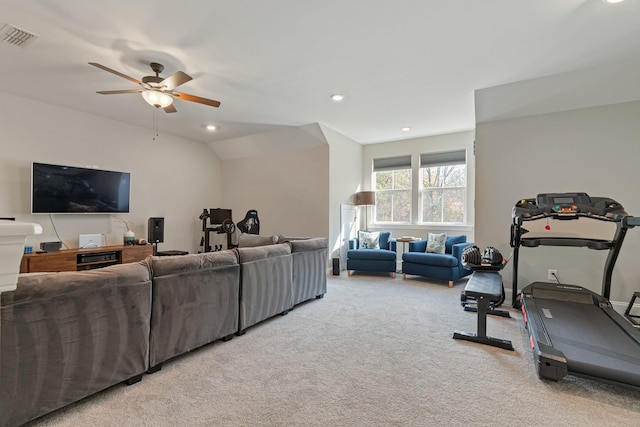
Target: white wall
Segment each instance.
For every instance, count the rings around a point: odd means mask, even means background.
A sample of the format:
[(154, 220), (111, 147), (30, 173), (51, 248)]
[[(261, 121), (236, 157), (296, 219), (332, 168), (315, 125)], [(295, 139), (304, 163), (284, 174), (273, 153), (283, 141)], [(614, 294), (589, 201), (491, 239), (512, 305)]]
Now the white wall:
[(39, 248), (39, 242), (58, 240), (48, 215), (30, 215), (30, 169), (32, 161), (84, 167), (88, 165), (96, 165), (103, 169), (131, 172), (131, 214), (113, 215), (64, 214), (52, 215), (52, 219), (63, 242), (69, 247), (78, 247), (78, 234), (87, 233), (106, 234), (107, 244), (122, 244), (125, 227), (118, 219), (130, 221), (137, 237), (147, 238), (147, 219), (152, 216), (165, 217), (165, 242), (158, 245), (160, 250), (176, 249), (196, 252), (200, 241), (201, 227), (198, 217), (203, 207), (219, 205), (221, 190), (220, 162), (210, 148), (205, 144), (162, 133), (153, 141), (151, 129), (133, 126), (72, 110), (32, 101), (21, 97), (0, 93), (0, 217), (15, 217), (19, 220), (40, 223), (44, 229), (43, 235), (28, 238), (27, 243)]
[(232, 209), (234, 223), (242, 220), (248, 210), (254, 209), (258, 211), (261, 235), (283, 234), (293, 236), (329, 237), (329, 148), (327, 144), (310, 148), (275, 152), (258, 156), (224, 160), (222, 165), (223, 195), (219, 206), (210, 206)]
[[(505, 254), (510, 253), (509, 240), (512, 208), (518, 199), (533, 197), (542, 192), (586, 192), (592, 196), (610, 197), (621, 203), (631, 215), (640, 216), (640, 197), (636, 185), (640, 155), (640, 102), (632, 102), (476, 124), (476, 240), (480, 246), (495, 245)], [(559, 277), (563, 283), (579, 284), (600, 293), (606, 251), (595, 251), (582, 248), (541, 247), (520, 249), (519, 289), (536, 280), (546, 281), (548, 268), (558, 269)], [(633, 292), (639, 290), (640, 272), (636, 254), (640, 253), (640, 230), (632, 229), (628, 233), (613, 275), (611, 302), (619, 302), (618, 309), (628, 302)], [(596, 237), (612, 237), (612, 230), (598, 230), (596, 221), (583, 220), (578, 223), (570, 222), (552, 223), (550, 232), (541, 228), (544, 224), (535, 226), (539, 233), (559, 232), (570, 235), (589, 233)], [(503, 273), (505, 287), (510, 297), (512, 270), (508, 267)], [(534, 230), (534, 223), (526, 223), (525, 228)]]
[[(399, 225), (373, 224), (368, 227), (372, 230), (391, 230), (394, 236), (410, 235), (425, 238), (429, 231), (440, 232), (446, 232), (451, 235), (466, 234), (469, 241), (473, 241), (474, 237), (473, 225), (475, 216), (473, 198), (475, 187), (475, 161), (473, 153), (474, 131), (466, 131), (450, 134), (440, 135), (374, 144), (364, 145), (362, 178), (363, 190), (367, 191), (372, 189), (371, 179), (373, 159), (378, 158), (408, 155), (412, 155), (413, 176), (417, 178), (420, 161), (420, 154), (458, 150), (465, 149), (467, 154), (467, 201), (468, 207), (467, 222), (464, 226), (426, 225)], [(418, 216), (418, 206), (413, 205), (412, 210), (412, 217), (414, 221)], [(413, 200), (417, 200), (418, 188), (418, 183), (414, 183), (414, 193)], [(370, 223), (373, 216), (373, 210), (371, 207), (368, 214)]]
[(330, 178), (329, 247), (332, 255), (338, 255), (341, 242), (340, 236), (341, 218), (341, 204), (353, 204), (353, 198), (355, 193), (361, 190), (363, 146), (351, 139), (323, 125), (323, 131), (330, 146)]

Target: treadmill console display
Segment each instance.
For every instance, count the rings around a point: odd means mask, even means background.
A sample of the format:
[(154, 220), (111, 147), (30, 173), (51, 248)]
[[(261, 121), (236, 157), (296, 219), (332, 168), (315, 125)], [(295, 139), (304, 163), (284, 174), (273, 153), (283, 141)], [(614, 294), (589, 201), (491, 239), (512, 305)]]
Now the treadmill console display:
[(590, 217), (607, 221), (621, 221), (627, 214), (619, 203), (612, 199), (599, 197), (591, 197), (585, 193), (541, 193), (534, 199), (522, 199), (517, 202), (513, 210), (513, 217), (525, 220), (531, 220), (543, 218), (568, 219), (576, 219), (580, 217)]
[(578, 213), (580, 210), (580, 206), (590, 207), (594, 206), (589, 196), (585, 193), (563, 193), (561, 194), (539, 194), (537, 197), (537, 205), (542, 208), (549, 208), (560, 215), (572, 215)]

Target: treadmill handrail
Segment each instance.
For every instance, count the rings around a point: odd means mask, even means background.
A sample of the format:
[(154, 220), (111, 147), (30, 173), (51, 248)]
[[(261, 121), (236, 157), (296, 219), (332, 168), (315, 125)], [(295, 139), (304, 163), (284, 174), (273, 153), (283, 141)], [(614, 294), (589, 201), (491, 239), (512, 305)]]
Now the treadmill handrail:
[[(598, 250), (609, 250), (605, 265), (602, 284), (602, 295), (608, 300), (610, 296), (611, 280), (613, 270), (626, 234), (627, 229), (640, 225), (640, 217), (629, 216), (622, 206), (612, 199), (597, 197), (591, 198), (584, 193), (565, 193), (571, 196), (580, 195), (584, 196), (582, 200), (573, 205), (566, 211), (557, 206), (553, 209), (551, 204), (538, 204), (540, 200), (545, 201), (540, 195), (535, 199), (522, 199), (513, 207), (510, 244), (514, 249), (513, 255), (512, 304), (515, 307), (519, 306), (517, 300), (519, 247), (560, 246), (585, 247)], [(525, 238), (521, 236), (527, 232), (522, 226), (523, 222), (550, 218), (561, 220), (575, 220), (585, 218), (596, 220), (616, 223), (616, 230), (613, 239), (609, 241), (600, 239), (578, 238), (555, 238), (551, 237), (537, 238)]]
[(629, 216), (607, 213), (603, 215), (599, 211), (595, 212), (591, 211), (571, 213), (569, 214), (552, 211), (544, 211), (531, 214), (526, 212), (518, 213), (515, 210), (519, 208), (514, 208), (513, 217), (514, 225), (522, 221), (533, 221), (543, 219), (573, 220), (583, 218), (588, 218), (596, 220), (611, 222), (625, 222), (627, 218), (631, 218), (631, 226), (636, 225), (640, 225), (640, 218), (637, 218)]
[(632, 228), (636, 226), (640, 226), (640, 217), (629, 216), (625, 216), (622, 221), (623, 225), (627, 227), (628, 228)]

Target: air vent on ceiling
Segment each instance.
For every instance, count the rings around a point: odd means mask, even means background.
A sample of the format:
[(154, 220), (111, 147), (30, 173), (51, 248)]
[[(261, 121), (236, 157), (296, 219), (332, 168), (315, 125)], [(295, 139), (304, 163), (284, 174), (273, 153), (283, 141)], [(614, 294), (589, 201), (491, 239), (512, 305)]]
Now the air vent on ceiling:
[(2, 38), (3, 43), (10, 44), (15, 46), (24, 47), (26, 46), (39, 37), (38, 35), (29, 32), (25, 30), (15, 26), (11, 24), (5, 24), (0, 30), (0, 38)]

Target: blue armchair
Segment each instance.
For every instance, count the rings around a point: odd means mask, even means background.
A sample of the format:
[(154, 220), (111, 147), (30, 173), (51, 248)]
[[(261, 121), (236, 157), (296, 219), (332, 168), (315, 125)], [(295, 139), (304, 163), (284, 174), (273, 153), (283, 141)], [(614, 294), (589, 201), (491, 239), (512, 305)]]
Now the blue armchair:
[(379, 235), (378, 243), (379, 249), (362, 248), (359, 239), (350, 239), (349, 244), (349, 249), (347, 253), (347, 273), (350, 277), (352, 271), (389, 272), (394, 279), (396, 275), (397, 263), (396, 240), (392, 238), (390, 232), (382, 231)]
[(427, 240), (414, 241), (409, 243), (408, 251), (403, 253), (402, 260), (402, 267), (403, 279), (406, 279), (406, 274), (417, 275), (432, 279), (448, 281), (449, 288), (453, 286), (453, 282), (472, 273), (471, 271), (464, 268), (461, 261), (463, 249), (474, 243), (466, 242), (466, 235), (448, 236), (445, 243), (445, 254), (431, 253), (426, 252)]

